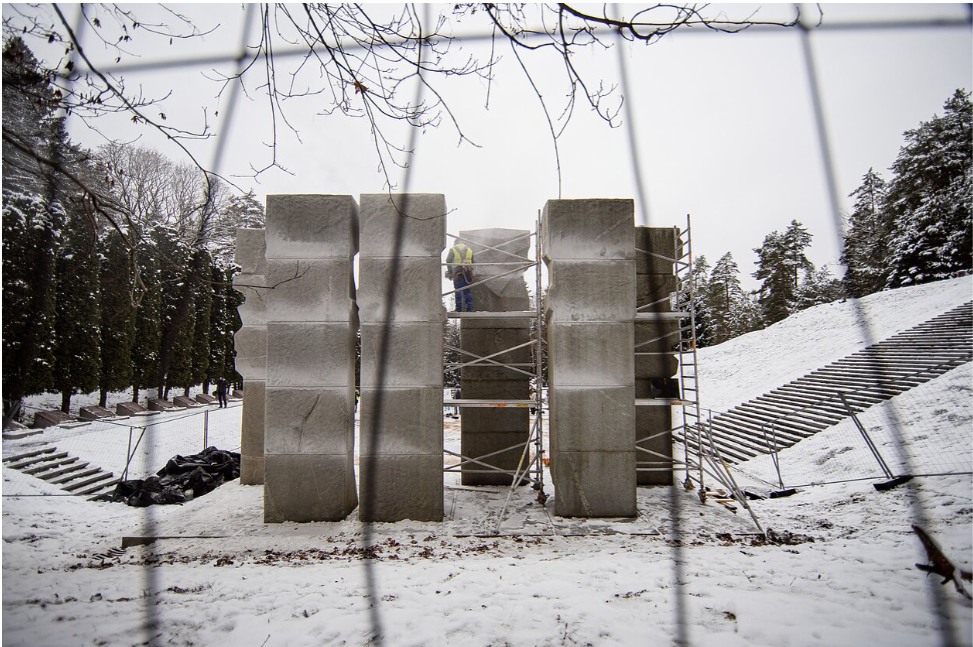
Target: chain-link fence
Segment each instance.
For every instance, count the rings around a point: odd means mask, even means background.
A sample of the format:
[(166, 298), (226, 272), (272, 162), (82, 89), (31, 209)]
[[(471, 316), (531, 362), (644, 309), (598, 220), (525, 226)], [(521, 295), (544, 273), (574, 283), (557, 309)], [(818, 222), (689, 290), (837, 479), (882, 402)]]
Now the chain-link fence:
[[(52, 449), (51, 455), (67, 454), (59, 459), (62, 463), (74, 459), (91, 469), (98, 468), (112, 474), (112, 479), (143, 479), (158, 472), (172, 456), (195, 454), (210, 446), (233, 452), (240, 452), (242, 403), (232, 401), (227, 408), (206, 407), (199, 410), (159, 413), (120, 419), (107, 419), (84, 424), (74, 423), (47, 428), (39, 435), (26, 437), (18, 441), (6, 441), (4, 445), (4, 462), (11, 465), (17, 465), (16, 457)], [(69, 494), (55, 485), (39, 490), (34, 475), (27, 473), (28, 480), (16, 479), (15, 474), (3, 484), (3, 496), (16, 496), (28, 494)], [(56, 471), (59, 467), (53, 464), (50, 469), (37, 472), (36, 476), (43, 479), (46, 473)], [(35, 464), (25, 469), (36, 469), (44, 466)]]

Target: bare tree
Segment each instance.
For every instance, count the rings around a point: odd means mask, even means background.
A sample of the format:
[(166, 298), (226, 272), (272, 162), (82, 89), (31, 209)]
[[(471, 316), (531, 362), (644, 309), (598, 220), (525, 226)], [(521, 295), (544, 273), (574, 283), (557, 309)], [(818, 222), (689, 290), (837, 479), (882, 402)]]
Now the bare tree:
[[(568, 4), (514, 5), (485, 3), (449, 5), (437, 15), (413, 5), (304, 4), (296, 6), (273, 4), (250, 5), (246, 10), (259, 22), (258, 39), (224, 60), (237, 62), (235, 73), (216, 75), (222, 93), (240, 90), (267, 104), (270, 117), (267, 127), (268, 159), (250, 163), (254, 176), (274, 167), (286, 169), (276, 146), (284, 128), (301, 138), (289, 115), (291, 99), (311, 97), (317, 113), (367, 119), (376, 156), (391, 190), (390, 167), (407, 165), (411, 150), (401, 142), (400, 122), (419, 129), (449, 124), (461, 143), (470, 143), (458, 115), (444, 96), (445, 83), (453, 77), (478, 76), (486, 81), (487, 101), (495, 67), (508, 50), (532, 85), (548, 120), (555, 145), (579, 103), (584, 102), (612, 127), (618, 124), (623, 95), (596, 75), (578, 68), (575, 54), (588, 48), (610, 49), (624, 40), (651, 45), (676, 30), (701, 29), (730, 33), (755, 28), (795, 26), (800, 21), (799, 4), (789, 20), (761, 20), (754, 13), (736, 17), (725, 15), (730, 9), (705, 5), (623, 5), (624, 15), (610, 15), (607, 5), (597, 14)], [(157, 45), (174, 46), (214, 33), (219, 25), (198, 25), (195, 19), (165, 6), (82, 5), (77, 25), (71, 25), (57, 4), (13, 9), (4, 20), (5, 38), (17, 34), (63, 48), (62, 60), (50, 68), (63, 109), (97, 128), (96, 117), (107, 112), (130, 114), (131, 120), (161, 133), (201, 169), (205, 167), (190, 152), (184, 142), (214, 135), (205, 109), (195, 125), (174, 123), (162, 108), (168, 92), (150, 98), (127, 86), (121, 73), (139, 52)], [(548, 52), (561, 61), (564, 104), (555, 107), (537, 88), (528, 59)], [(97, 66), (82, 45), (80, 34), (115, 53), (114, 64)], [(487, 43), (484, 55), (473, 55), (456, 46), (469, 38)], [(421, 100), (414, 100), (416, 84), (421, 85)]]

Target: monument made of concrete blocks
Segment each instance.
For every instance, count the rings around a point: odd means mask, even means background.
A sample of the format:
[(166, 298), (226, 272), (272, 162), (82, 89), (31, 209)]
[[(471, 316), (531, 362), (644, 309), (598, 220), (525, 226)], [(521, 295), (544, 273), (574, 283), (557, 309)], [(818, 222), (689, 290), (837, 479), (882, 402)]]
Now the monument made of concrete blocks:
[(446, 238), (446, 206), (443, 194), (361, 194), (360, 195), (360, 289), (358, 296), (361, 321), (361, 467), (359, 519), (388, 522), (406, 519), (440, 522), (443, 518), (443, 337), (446, 315), (442, 300), (441, 260)]
[[(531, 322), (528, 318), (477, 318), (462, 318), (460, 328), (461, 350), (479, 357), (487, 357), (506, 366), (483, 362), (461, 368), (461, 391), (463, 399), (509, 400), (529, 400), (532, 359), (529, 345)], [(483, 229), (459, 231), (459, 236), (474, 252), (475, 282), (487, 281), (471, 288), (475, 312), (495, 312), (528, 311), (530, 302), (523, 273), (529, 263), (530, 231), (510, 229)], [(492, 469), (515, 471), (529, 437), (529, 413), (527, 408), (471, 408), (461, 409), (461, 452), (464, 457), (474, 458), (490, 467), (468, 462), (461, 467), (463, 485), (510, 485), (513, 475)], [(464, 354), (462, 362), (475, 361), (473, 356)]]
[[(678, 321), (652, 316), (672, 312), (671, 296), (677, 291), (674, 259), (677, 255), (675, 228), (636, 227), (636, 306), (640, 315), (635, 322), (635, 398), (644, 400), (679, 397), (677, 381), (672, 378), (678, 373), (678, 360), (671, 350), (679, 342)], [(636, 411), (636, 443), (641, 450), (636, 453), (638, 472), (637, 481), (639, 485), (671, 485), (673, 481), (672, 464), (672, 406), (663, 405), (637, 406)]]
[(264, 522), (341, 520), (358, 505), (354, 458), (355, 369), (358, 317), (352, 263), (358, 248), (358, 207), (350, 195), (272, 195), (267, 197), (266, 253), (267, 353), (264, 448), (265, 455)]
[(636, 515), (634, 318), (636, 298), (634, 203), (631, 199), (548, 200), (542, 215), (543, 252), (551, 280), (546, 303), (552, 475), (555, 487), (555, 514), (562, 516), (607, 517)]
[(264, 230), (239, 228), (236, 235), (235, 260), (241, 271), (233, 277), (233, 288), (244, 296), (244, 303), (237, 308), (243, 325), (235, 334), (236, 368), (244, 380), (244, 399), (242, 417), (240, 483), (246, 485), (264, 484), (264, 426), (265, 392), (267, 369), (267, 347), (266, 302), (268, 295), (266, 289), (266, 250)]

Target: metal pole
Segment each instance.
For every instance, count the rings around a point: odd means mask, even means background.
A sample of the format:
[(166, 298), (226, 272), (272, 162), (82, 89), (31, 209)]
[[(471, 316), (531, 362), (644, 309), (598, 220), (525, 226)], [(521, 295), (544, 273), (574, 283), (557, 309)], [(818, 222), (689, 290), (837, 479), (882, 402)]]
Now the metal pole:
[(535, 298), (536, 330), (537, 334), (535, 358), (535, 400), (536, 444), (535, 455), (537, 475), (538, 495), (538, 500), (542, 502), (547, 500), (544, 493), (543, 464), (543, 351), (544, 323), (542, 317), (542, 301), (541, 287), (542, 277), (541, 264), (542, 260), (541, 235), (541, 210), (538, 210), (537, 219), (535, 225), (535, 251), (536, 255), (535, 276)]
[(203, 440), (203, 451), (208, 447), (208, 431), (209, 413), (208, 409), (204, 411), (204, 417)]
[(121, 481), (127, 480), (128, 471), (131, 458), (132, 447), (131, 447), (134, 428), (130, 426), (129, 429), (128, 445), (126, 453), (127, 458), (126, 460), (126, 464), (121, 477), (120, 478)]
[(838, 395), (848, 412), (854, 423), (863, 437), (867, 446), (877, 461), (886, 478), (890, 479), (894, 476), (871, 439), (866, 430), (857, 417), (857, 416), (846, 399), (844, 392), (839, 392)]

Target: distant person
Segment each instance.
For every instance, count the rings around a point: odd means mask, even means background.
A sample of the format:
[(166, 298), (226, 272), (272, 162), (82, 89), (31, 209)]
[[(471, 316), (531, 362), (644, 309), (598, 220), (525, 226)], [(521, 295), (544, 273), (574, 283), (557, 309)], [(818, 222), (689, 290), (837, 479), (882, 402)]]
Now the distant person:
[(473, 283), (473, 268), (474, 258), (472, 249), (461, 239), (456, 239), (455, 245), (448, 251), (446, 260), (447, 266), (445, 277), (453, 280), (453, 286), (455, 290), (455, 312), (462, 312), (465, 300), (466, 312), (473, 312), (472, 293), (470, 289), (462, 289)]
[(216, 391), (219, 404), (219, 408), (223, 408), (227, 407), (227, 397), (229, 386), (228, 382), (224, 376), (220, 376), (216, 384)]

